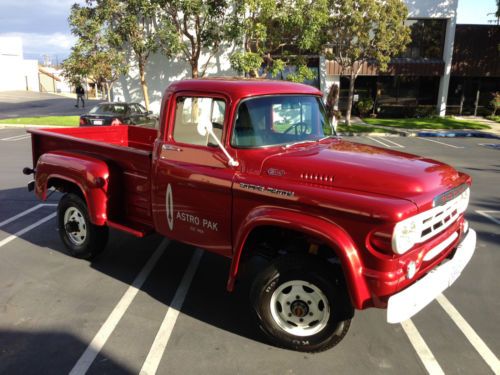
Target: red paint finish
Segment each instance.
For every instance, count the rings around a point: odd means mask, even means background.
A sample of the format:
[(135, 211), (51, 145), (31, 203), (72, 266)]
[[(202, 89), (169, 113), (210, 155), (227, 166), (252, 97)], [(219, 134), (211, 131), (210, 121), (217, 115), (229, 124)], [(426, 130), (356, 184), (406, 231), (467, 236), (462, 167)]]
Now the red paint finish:
[[(33, 162), (36, 167), (36, 194), (44, 200), (51, 178), (63, 179), (79, 187), (86, 199), (94, 223), (113, 227), (141, 237), (152, 230), (173, 239), (204, 248), (232, 259), (227, 288), (233, 290), (247, 240), (252, 231), (263, 226), (287, 228), (304, 234), (320, 244), (327, 245), (338, 258), (343, 268), (353, 304), (356, 308), (385, 307), (389, 296), (406, 287), (440, 263), (454, 250), (463, 234), (463, 216), (444, 231), (402, 255), (395, 254), (379, 235), (391, 234), (396, 223), (431, 208), (435, 197), (465, 183), (471, 184), (470, 177), (445, 164), (418, 156), (331, 138), (314, 143), (300, 144), (288, 148), (279, 146), (250, 149), (234, 148), (230, 142), (236, 111), (241, 100), (254, 96), (271, 95), (310, 95), (320, 97), (321, 93), (310, 86), (274, 81), (207, 79), (182, 81), (171, 84), (165, 91), (161, 107), (159, 131), (126, 125), (101, 127), (32, 130)], [(224, 101), (226, 106), (222, 142), (231, 156), (240, 163), (238, 167), (230, 167), (226, 157), (218, 147), (177, 143), (172, 136), (177, 96), (213, 97)], [(433, 259), (423, 262), (425, 254), (454, 233), (458, 233), (457, 239)], [(411, 281), (406, 279), (405, 270), (410, 261), (416, 262), (418, 271)]]

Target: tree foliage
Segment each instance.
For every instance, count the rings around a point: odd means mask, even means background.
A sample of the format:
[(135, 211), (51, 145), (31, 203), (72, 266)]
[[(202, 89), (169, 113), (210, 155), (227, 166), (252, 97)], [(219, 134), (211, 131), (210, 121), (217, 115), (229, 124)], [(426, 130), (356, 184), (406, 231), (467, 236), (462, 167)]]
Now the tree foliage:
[(354, 89), (354, 82), (364, 63), (377, 65), (380, 71), (386, 71), (391, 58), (403, 52), (410, 41), (410, 28), (404, 24), (408, 14), (406, 6), (401, 0), (330, 0), (330, 20), (324, 34), (328, 38), (324, 41), (331, 46), (331, 53), (327, 54), (328, 59), (336, 61), (341, 68), (341, 75), (347, 75), (350, 80), (350, 85), (346, 120), (349, 125)]
[(85, 7), (75, 4), (72, 8), (69, 20), (70, 25), (73, 33), (78, 37), (77, 42), (73, 47), (70, 55), (63, 63), (63, 75), (74, 85), (81, 84), (84, 79), (90, 79), (94, 82), (106, 88), (108, 100), (110, 100), (110, 90), (113, 84), (120, 76), (128, 72), (128, 66), (123, 53), (110, 46), (106, 36), (106, 32), (102, 27), (99, 21), (95, 16), (95, 9)]
[[(231, 9), (231, 2), (224, 0), (156, 0), (162, 11), (159, 15), (159, 24), (171, 26), (178, 39), (180, 53), (183, 59), (191, 65), (191, 76), (194, 78), (205, 75), (210, 62), (219, 51), (222, 45), (229, 44), (236, 36), (238, 23)], [(208, 56), (202, 66), (201, 66), (202, 51), (208, 51)]]
[(233, 54), (230, 59), (231, 65), (235, 70), (253, 77), (270, 75), (275, 76), (289, 66), (296, 66), (296, 70), (287, 77), (293, 81), (301, 81), (313, 78), (313, 73), (307, 67), (307, 61), (306, 54), (319, 54), (321, 47), (321, 40), (318, 36), (328, 19), (327, 6), (327, 0), (240, 0), (235, 2), (235, 13), (240, 20), (239, 39), (243, 46), (243, 51), (239, 51)]

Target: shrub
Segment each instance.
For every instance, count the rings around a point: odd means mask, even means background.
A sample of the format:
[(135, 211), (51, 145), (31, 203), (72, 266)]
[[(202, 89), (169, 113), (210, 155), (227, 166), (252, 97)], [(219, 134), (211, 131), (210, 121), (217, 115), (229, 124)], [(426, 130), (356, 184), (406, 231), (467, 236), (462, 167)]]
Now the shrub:
[(373, 101), (370, 97), (365, 97), (367, 98), (363, 98), (358, 101), (357, 106), (359, 113), (363, 116), (367, 114), (373, 107), (374, 102)]

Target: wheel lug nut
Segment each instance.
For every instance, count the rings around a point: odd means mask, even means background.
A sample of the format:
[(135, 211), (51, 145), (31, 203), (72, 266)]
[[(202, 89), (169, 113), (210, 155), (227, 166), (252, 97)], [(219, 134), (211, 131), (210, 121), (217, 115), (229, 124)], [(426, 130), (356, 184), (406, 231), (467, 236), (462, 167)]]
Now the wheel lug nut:
[(305, 321), (301, 318), (298, 320), (301, 322)]
[(290, 313), (287, 315), (290, 317), (293, 315)]
[(307, 302), (309, 305), (313, 302), (310, 301), (307, 301)]
[(287, 301), (286, 304), (289, 305), (290, 305), (290, 302)]
[(313, 316), (313, 313), (311, 312), (308, 314), (311, 316)]
[(296, 299), (300, 299), (300, 296), (298, 295), (297, 294)]

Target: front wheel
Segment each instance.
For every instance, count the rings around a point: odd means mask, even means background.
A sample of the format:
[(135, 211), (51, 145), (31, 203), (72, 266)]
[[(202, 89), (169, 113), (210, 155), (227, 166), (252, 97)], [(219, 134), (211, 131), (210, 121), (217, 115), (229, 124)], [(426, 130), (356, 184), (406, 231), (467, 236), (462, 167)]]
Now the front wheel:
[(94, 257), (102, 251), (106, 245), (108, 237), (108, 227), (95, 225), (90, 222), (88, 211), (85, 203), (77, 194), (69, 193), (63, 196), (58, 205), (58, 230), (62, 241), (72, 256), (84, 259), (90, 259)]
[(348, 296), (342, 274), (331, 265), (311, 256), (288, 255), (278, 259), (260, 273), (252, 284), (251, 301), (261, 328), (266, 335), (278, 346), (304, 352), (318, 352), (326, 350), (336, 345), (343, 339), (347, 332), (354, 312)]

